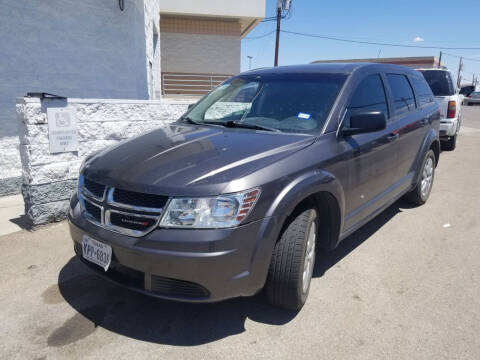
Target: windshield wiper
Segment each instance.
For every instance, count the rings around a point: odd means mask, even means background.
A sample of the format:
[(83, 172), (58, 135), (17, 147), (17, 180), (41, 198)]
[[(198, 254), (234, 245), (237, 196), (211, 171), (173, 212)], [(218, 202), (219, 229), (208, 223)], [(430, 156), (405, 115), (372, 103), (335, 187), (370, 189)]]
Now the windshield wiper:
[(231, 127), (243, 128), (261, 130), (276, 132), (282, 132), (278, 129), (264, 126), (256, 124), (240, 122), (235, 121), (231, 120), (232, 121), (227, 121), (224, 126)]
[(191, 124), (200, 125), (206, 125), (221, 126), (225, 126), (225, 123), (220, 122), (208, 121), (198, 121), (194, 120), (187, 116), (188, 117), (182, 117), (181, 120), (183, 120)]
[(244, 128), (251, 129), (268, 131), (275, 132), (282, 132), (278, 129), (264, 126), (255, 124), (240, 122), (232, 120), (224, 122), (220, 121), (195, 121), (189, 117), (185, 117), (181, 119), (193, 124), (200, 125), (210, 125), (227, 127), (234, 128)]
[(200, 125), (202, 124), (198, 122), (187, 116), (186, 117), (182, 117), (181, 120), (183, 120), (191, 124)]

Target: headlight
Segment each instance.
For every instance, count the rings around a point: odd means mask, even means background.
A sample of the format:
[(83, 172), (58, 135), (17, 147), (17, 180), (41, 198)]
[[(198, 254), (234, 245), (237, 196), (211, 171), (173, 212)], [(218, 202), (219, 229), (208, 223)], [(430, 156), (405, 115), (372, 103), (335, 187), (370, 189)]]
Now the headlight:
[(172, 198), (168, 206), (163, 215), (160, 226), (165, 227), (199, 228), (227, 228), (239, 225), (248, 215), (253, 208), (260, 194), (260, 189), (253, 189), (242, 192), (214, 197), (198, 198)]

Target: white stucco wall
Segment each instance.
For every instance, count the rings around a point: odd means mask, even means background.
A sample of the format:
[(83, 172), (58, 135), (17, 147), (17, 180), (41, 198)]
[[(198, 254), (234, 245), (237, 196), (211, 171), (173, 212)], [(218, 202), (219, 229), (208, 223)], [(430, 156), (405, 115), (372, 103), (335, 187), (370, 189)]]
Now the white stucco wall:
[(161, 50), (163, 55), (161, 59), (162, 71), (173, 72), (227, 74), (236, 74), (240, 72), (241, 39), (240, 36), (228, 36), (212, 35), (190, 34), (161, 32)]
[(160, 13), (159, 6), (160, 0), (144, 0), (145, 26), (146, 59), (147, 78), (149, 99), (159, 99), (161, 95), (161, 63), (160, 56), (161, 52), (160, 41)]
[[(16, 108), (21, 139), (20, 149), (23, 172), (22, 180), (27, 222), (33, 226), (65, 218), (68, 210), (68, 200), (75, 189), (79, 168), (85, 156), (94, 151), (99, 150), (176, 120), (185, 112), (192, 101), (168, 100), (157, 101), (89, 99), (47, 100), (41, 101), (34, 98), (18, 98)], [(47, 110), (49, 106), (65, 106), (74, 111), (77, 122), (78, 151), (52, 154), (49, 150), (48, 123)]]
[[(121, 12), (117, 0), (51, 0), (45, 1), (33, 0), (0, 0), (0, 144), (0, 196), (5, 182), (21, 175), (20, 160), (18, 150), (18, 125), (15, 119), (15, 98), (30, 92), (47, 92), (70, 97), (144, 99), (158, 92), (159, 80), (149, 87), (149, 80), (159, 78), (160, 68), (159, 42), (155, 53), (152, 44), (152, 29), (159, 24), (159, 0), (125, 0), (125, 9)], [(152, 76), (148, 73), (150, 60), (152, 64)]]

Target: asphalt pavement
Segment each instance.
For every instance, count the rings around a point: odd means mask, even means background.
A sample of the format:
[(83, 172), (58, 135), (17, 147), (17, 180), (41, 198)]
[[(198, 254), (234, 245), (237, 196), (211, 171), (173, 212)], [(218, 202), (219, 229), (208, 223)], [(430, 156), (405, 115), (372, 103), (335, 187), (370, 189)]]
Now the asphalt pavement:
[(150, 298), (117, 287), (97, 277), (74, 258), (66, 222), (44, 227), (34, 232), (20, 231), (0, 237), (0, 359), (142, 359), (417, 359), (480, 359), (480, 107), (463, 107), (464, 119), (456, 151), (442, 153), (430, 199), (426, 205), (414, 209), (400, 200), (378, 217), (347, 239), (333, 252), (318, 256), (309, 298), (304, 308), (298, 313), (271, 308), (261, 295), (205, 305), (177, 303)]

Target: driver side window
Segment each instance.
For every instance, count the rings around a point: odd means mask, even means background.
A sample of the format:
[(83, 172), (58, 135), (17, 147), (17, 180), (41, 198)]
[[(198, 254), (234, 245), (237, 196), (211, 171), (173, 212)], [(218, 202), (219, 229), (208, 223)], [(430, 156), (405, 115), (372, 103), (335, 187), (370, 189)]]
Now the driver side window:
[(359, 83), (350, 101), (348, 108), (347, 115), (348, 123), (351, 116), (356, 114), (368, 112), (374, 112), (378, 111), (384, 113), (388, 119), (388, 108), (383, 82), (379, 74), (374, 74), (368, 76)]

